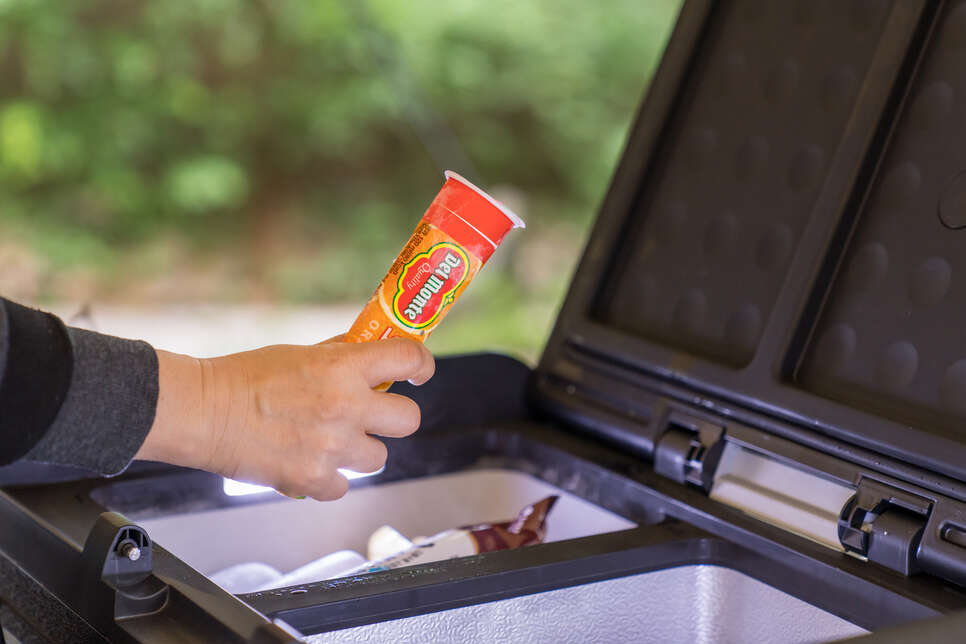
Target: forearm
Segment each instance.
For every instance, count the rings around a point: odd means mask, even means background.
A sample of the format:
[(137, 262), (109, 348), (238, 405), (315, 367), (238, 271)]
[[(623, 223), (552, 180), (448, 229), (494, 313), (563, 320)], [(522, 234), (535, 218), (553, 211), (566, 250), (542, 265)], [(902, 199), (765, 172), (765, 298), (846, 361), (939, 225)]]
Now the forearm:
[(210, 432), (206, 431), (210, 421), (205, 402), (205, 379), (203, 373), (206, 361), (188, 356), (156, 350), (158, 366), (158, 397), (154, 420), (146, 438), (134, 458), (145, 460), (152, 460), (182, 464), (186, 466), (203, 467), (204, 439)]
[(201, 359), (165, 351), (157, 350), (159, 390), (157, 409), (150, 431), (134, 458), (144, 460), (153, 460), (212, 471), (231, 476), (237, 468), (237, 454), (239, 446), (232, 439), (237, 430), (248, 422), (250, 413), (250, 390), (246, 369), (231, 364), (232, 356), (212, 359)]

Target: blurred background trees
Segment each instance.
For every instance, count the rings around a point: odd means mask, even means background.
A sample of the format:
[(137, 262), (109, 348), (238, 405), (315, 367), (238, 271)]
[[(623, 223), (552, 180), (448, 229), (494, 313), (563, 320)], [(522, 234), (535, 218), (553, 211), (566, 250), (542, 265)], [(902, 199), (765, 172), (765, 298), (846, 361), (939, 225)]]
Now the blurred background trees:
[(627, 127), (658, 59), (678, 9), (678, 0), (525, 0), (405, 0), (0, 0), (0, 294), (41, 305), (63, 302), (153, 307), (189, 302), (291, 306), (342, 303), (361, 306), (442, 182), (441, 170), (452, 167), (518, 208), (530, 227), (500, 252), (434, 339), (436, 350), (506, 349), (531, 359), (537, 355), (624, 141)]

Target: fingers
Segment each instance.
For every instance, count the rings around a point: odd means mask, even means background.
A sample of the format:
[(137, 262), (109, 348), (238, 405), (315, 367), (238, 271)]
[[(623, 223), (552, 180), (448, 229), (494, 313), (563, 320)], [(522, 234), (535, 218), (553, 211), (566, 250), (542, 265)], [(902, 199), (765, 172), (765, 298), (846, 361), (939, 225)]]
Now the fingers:
[(308, 496), (319, 501), (332, 501), (342, 498), (347, 492), (349, 488), (349, 482), (346, 477), (336, 470), (320, 481), (316, 482), (300, 496)]
[(302, 463), (296, 464), (295, 468), (279, 473), (279, 477), (274, 482), (266, 481), (280, 493), (291, 498), (302, 498), (309, 497), (321, 501), (329, 501), (336, 500), (344, 496), (349, 488), (349, 480), (325, 457), (314, 459), (304, 459)]
[(421, 343), (405, 338), (391, 338), (389, 339), (353, 345), (356, 359), (369, 386), (373, 387), (388, 381), (408, 380), (417, 385), (421, 385), (430, 379), (435, 371), (435, 362), (431, 353)]
[(343, 468), (362, 473), (371, 473), (380, 470), (386, 463), (388, 451), (385, 445), (378, 439), (368, 436), (364, 436), (353, 442), (345, 452), (338, 456), (331, 455), (327, 458), (321, 455), (316, 455), (316, 460), (301, 468), (298, 476), (278, 490), (284, 494), (292, 497), (307, 496), (320, 501), (329, 501), (338, 499), (345, 495), (349, 488), (349, 481), (338, 469)]
[(404, 437), (419, 429), (420, 411), (415, 402), (401, 395), (374, 392), (371, 388), (385, 381), (407, 380), (420, 385), (433, 376), (436, 364), (431, 354), (422, 344), (410, 339), (399, 338), (356, 344), (337, 336), (314, 347), (276, 346), (231, 357), (249, 377), (245, 382), (249, 407), (245, 407), (246, 414), (231, 427), (238, 437), (236, 455), (225, 469), (248, 479), (268, 483), (288, 496), (308, 496), (323, 501), (342, 497), (350, 487), (339, 467), (365, 473), (378, 471), (386, 463), (387, 447), (375, 436)]
[(318, 345), (324, 345), (343, 342), (345, 337), (344, 333), (332, 337), (323, 341), (318, 343)]
[(408, 397), (396, 394), (380, 393), (372, 392), (367, 401), (366, 410), (363, 420), (364, 430), (369, 434), (397, 438), (405, 437), (413, 433), (420, 427), (420, 407)]
[(355, 445), (343, 467), (361, 473), (371, 473), (380, 469), (385, 465), (388, 454), (387, 448), (383, 442), (373, 437), (365, 436), (361, 442)]
[(262, 449), (243, 461), (243, 468), (237, 472), (223, 473), (236, 480), (271, 486), (280, 493), (288, 497), (298, 499), (308, 497), (321, 501), (332, 501), (343, 497), (349, 489), (349, 481), (339, 470), (341, 463), (350, 460), (348, 453), (332, 454), (321, 450), (309, 448), (294, 453), (287, 449), (281, 452), (271, 449)]

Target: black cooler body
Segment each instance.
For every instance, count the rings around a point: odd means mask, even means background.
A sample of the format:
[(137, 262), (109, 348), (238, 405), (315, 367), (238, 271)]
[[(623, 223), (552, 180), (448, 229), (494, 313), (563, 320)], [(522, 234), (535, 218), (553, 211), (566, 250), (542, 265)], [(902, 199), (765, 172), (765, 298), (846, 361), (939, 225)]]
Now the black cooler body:
[[(825, 641), (860, 635), (878, 641), (957, 640), (965, 630), (966, 538), (966, 1), (911, 0), (812, 1), (687, 0), (640, 112), (545, 352), (535, 371), (506, 357), (487, 354), (441, 359), (434, 379), (425, 387), (394, 386), (421, 402), (425, 423), (415, 437), (391, 442), (386, 470), (355, 482), (345, 500), (330, 504), (284, 499), (272, 493), (230, 497), (218, 476), (153, 464), (139, 464), (117, 479), (93, 479), (67, 470), (20, 465), (0, 470), (0, 624), (21, 641), (577, 641)], [(358, 534), (384, 522), (436, 529), (509, 517), (477, 515), (518, 509), (548, 491), (563, 495), (549, 522), (556, 534), (543, 545), (235, 596), (208, 579), (214, 568), (249, 557), (293, 566), (326, 553), (321, 544), (358, 548)]]

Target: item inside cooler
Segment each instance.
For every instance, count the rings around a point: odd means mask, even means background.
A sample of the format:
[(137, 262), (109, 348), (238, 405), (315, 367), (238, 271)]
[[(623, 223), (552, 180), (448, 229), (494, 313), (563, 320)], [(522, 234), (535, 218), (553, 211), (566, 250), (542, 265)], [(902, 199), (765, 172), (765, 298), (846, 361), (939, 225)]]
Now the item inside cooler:
[(512, 519), (526, 506), (552, 494), (560, 497), (548, 517), (545, 543), (627, 529), (636, 524), (560, 488), (525, 473), (498, 469), (482, 469), (355, 488), (339, 501), (322, 503), (311, 500), (283, 499), (273, 492), (263, 493), (264, 501), (231, 508), (179, 514), (140, 521), (155, 541), (208, 577), (237, 564), (252, 562), (266, 564), (285, 573), (336, 551), (350, 550), (365, 556), (369, 537), (379, 527), (388, 524), (410, 539), (468, 525)]

